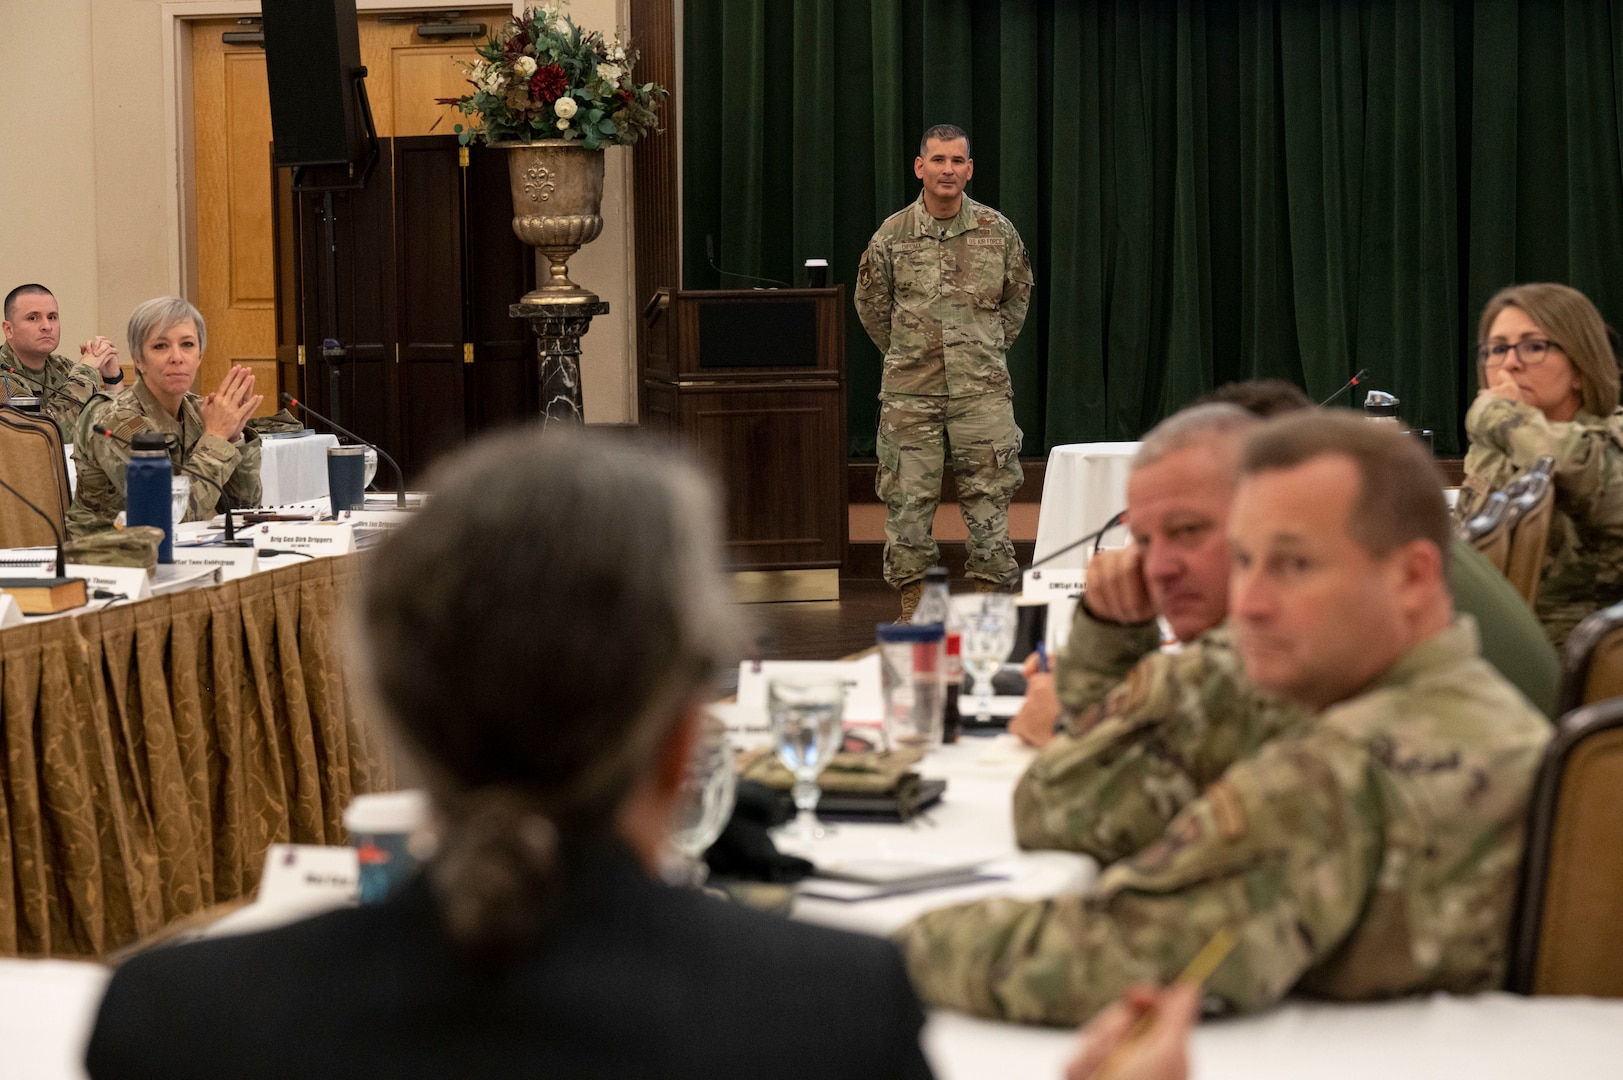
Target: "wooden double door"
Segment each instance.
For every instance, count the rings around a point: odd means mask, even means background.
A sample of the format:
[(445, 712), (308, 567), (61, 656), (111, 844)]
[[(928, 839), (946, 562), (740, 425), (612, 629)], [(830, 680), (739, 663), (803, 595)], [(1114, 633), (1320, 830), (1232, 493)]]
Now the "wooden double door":
[[(435, 458), (464, 444), (471, 435), (538, 416), (539, 390), (534, 354), (525, 324), (510, 317), (507, 308), (534, 285), (534, 254), (513, 235), (505, 152), (458, 146), (454, 135), (380, 139), (380, 159), (367, 185), (359, 191), (295, 192), (291, 170), (278, 170), (274, 223), (276, 267), (276, 368), (278, 385), (395, 455), (412, 484)], [(329, 360), (323, 343), (336, 341), (344, 354)]]

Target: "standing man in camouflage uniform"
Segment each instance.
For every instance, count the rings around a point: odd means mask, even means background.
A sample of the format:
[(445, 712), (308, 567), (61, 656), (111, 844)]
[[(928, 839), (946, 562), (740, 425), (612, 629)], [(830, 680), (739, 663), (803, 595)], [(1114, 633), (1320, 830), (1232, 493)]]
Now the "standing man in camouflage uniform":
[(73, 442), (76, 419), (87, 401), (105, 387), (115, 388), (124, 378), (115, 344), (101, 335), (80, 346), (81, 363), (53, 353), (61, 340), (58, 306), (53, 294), (41, 284), (26, 284), (13, 289), (5, 298), (0, 328), (6, 341), (0, 347), (0, 385), (4, 386), (6, 397), (38, 396), (42, 413), (56, 422), (65, 442)]
[(967, 134), (959, 127), (939, 124), (924, 133), (914, 171), (923, 184), (919, 200), (885, 220), (862, 255), (855, 294), (857, 315), (883, 355), (876, 491), (887, 505), (884, 577), (902, 593), (902, 619), (909, 618), (921, 595), (923, 574), (939, 557), (931, 531), (941, 489), (946, 442), (950, 445), (961, 510), (969, 535), (966, 573), (983, 591), (1011, 587), (1019, 574), (1008, 532), (1007, 507), (1024, 476), (1018, 458), (1023, 436), (1013, 417), (1011, 384), (1004, 357), (1023, 327), (1033, 281), (1028, 253), (1013, 225), (998, 212), (963, 195), (974, 170)]
[(1156, 842), (1103, 871), (1091, 893), (1039, 901), (993, 900), (931, 912), (898, 932), (916, 986), (929, 1003), (1024, 1022), (1071, 1025), (1101, 1010), (1133, 982), (1168, 982), (1221, 927), (1234, 931), (1239, 944), (1207, 984), (1208, 993), (1236, 1011), (1264, 1009), (1294, 988), (1345, 1001), (1427, 991), (1480, 992), (1501, 984), (1527, 798), (1549, 731), (1548, 723), (1478, 655), (1472, 621), (1453, 617), (1447, 582), (1450, 524), (1439, 471), (1419, 442), (1354, 417), (1313, 413), (1271, 421), (1248, 440), (1228, 531), (1232, 557), (1230, 603), (1238, 651), (1251, 683), (1300, 705), (1309, 717), (1234, 764), (1177, 814)]

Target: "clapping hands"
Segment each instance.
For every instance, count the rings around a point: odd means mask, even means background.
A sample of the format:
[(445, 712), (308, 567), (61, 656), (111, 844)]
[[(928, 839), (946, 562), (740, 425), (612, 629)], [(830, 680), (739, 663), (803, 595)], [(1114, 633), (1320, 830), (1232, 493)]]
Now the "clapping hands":
[(238, 365), (231, 368), (222, 380), (218, 388), (203, 398), (200, 411), (206, 433), (234, 442), (240, 439), (246, 424), (263, 401), (263, 395), (254, 393), (255, 376), (249, 368)]

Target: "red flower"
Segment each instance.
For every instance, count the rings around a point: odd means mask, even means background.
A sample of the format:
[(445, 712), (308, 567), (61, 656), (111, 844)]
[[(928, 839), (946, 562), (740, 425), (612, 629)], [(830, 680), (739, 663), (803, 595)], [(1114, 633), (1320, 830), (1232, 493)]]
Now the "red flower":
[(623, 108), (630, 108), (634, 102), (634, 94), (630, 89), (622, 88), (616, 92), (615, 97), (619, 99)]
[(552, 64), (537, 69), (530, 81), (530, 96), (545, 105), (550, 106), (568, 90), (567, 77), (560, 65)]
[(525, 28), (521, 27), (504, 43), (504, 55), (509, 58), (514, 58), (522, 52), (531, 42), (529, 34)]

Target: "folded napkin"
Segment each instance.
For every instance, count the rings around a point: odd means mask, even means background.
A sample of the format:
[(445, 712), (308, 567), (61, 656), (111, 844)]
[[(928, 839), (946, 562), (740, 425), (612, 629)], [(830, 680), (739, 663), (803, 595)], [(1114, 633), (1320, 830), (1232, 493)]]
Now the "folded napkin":
[[(911, 769), (925, 756), (920, 747), (893, 751), (840, 752), (833, 757), (818, 778), (818, 786), (826, 793), (869, 795), (891, 794), (911, 781), (915, 786), (920, 777)], [(777, 790), (790, 790), (795, 779), (770, 747), (759, 747), (740, 752), (736, 760), (736, 768), (740, 779), (755, 782)]]

